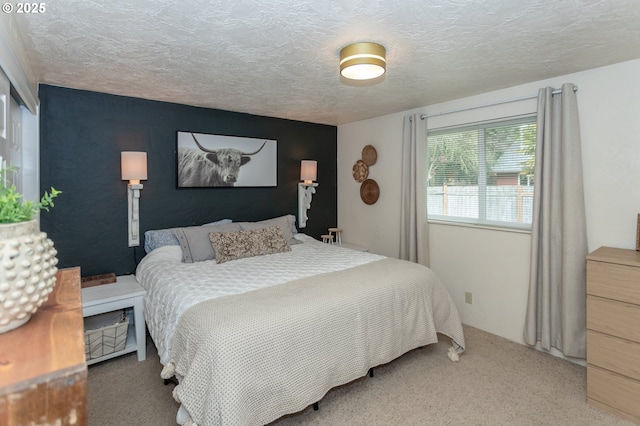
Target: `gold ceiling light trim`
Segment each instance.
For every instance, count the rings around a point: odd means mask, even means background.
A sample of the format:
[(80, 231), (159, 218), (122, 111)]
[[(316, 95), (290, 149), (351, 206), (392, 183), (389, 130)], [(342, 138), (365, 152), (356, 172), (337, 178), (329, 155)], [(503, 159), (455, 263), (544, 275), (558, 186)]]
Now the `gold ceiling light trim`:
[(369, 42), (361, 42), (346, 46), (340, 52), (340, 72), (343, 77), (354, 80), (364, 80), (373, 79), (382, 76), (386, 70), (386, 49), (380, 44)]

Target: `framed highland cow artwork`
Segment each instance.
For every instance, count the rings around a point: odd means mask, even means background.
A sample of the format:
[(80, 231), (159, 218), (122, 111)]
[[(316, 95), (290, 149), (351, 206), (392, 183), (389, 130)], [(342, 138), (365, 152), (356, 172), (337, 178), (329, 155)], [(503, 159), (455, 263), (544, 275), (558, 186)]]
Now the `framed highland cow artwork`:
[(277, 141), (275, 140), (186, 132), (178, 131), (177, 136), (176, 161), (177, 167), (177, 188), (243, 187), (277, 187)]

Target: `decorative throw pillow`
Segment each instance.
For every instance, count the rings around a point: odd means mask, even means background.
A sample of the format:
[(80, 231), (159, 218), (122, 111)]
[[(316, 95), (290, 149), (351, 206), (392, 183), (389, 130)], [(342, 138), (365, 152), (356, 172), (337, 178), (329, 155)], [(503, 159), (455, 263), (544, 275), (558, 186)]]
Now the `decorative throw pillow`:
[(291, 251), (291, 248), (283, 236), (281, 229), (275, 226), (245, 231), (219, 232), (213, 232), (209, 233), (209, 238), (216, 254), (216, 263), (223, 263), (232, 260), (255, 256)]
[(278, 217), (257, 222), (238, 222), (240, 225), (242, 230), (250, 230), (259, 229), (271, 226), (276, 226), (280, 228), (283, 236), (289, 245), (301, 244), (301, 241), (295, 239), (292, 230), (295, 226), (295, 218), (292, 214)]
[(163, 229), (159, 230), (149, 230), (144, 233), (144, 248), (146, 253), (149, 253), (153, 250), (160, 247), (168, 245), (179, 245), (179, 241), (177, 239), (173, 234), (173, 229)]
[(199, 226), (180, 228), (176, 228), (173, 232), (175, 236), (178, 240), (182, 249), (182, 263), (191, 263), (201, 261), (214, 259), (216, 254), (209, 240), (209, 232), (222, 232), (237, 231), (241, 229), (239, 224), (233, 223), (228, 224)]

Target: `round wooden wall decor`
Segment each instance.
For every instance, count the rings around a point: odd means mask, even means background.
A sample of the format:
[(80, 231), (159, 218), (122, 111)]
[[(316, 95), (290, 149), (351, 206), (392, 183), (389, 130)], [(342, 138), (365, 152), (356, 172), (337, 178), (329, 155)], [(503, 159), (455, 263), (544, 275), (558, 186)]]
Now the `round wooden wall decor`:
[(371, 145), (367, 145), (363, 148), (362, 153), (362, 159), (364, 163), (368, 166), (371, 166), (375, 164), (377, 160), (377, 152), (375, 148)]
[(358, 182), (362, 182), (366, 179), (367, 179), (369, 172), (368, 166), (361, 160), (357, 160), (353, 167), (352, 174), (353, 172), (353, 178)]
[(365, 204), (370, 205), (376, 203), (379, 197), (380, 191), (379, 187), (376, 181), (372, 179), (367, 179), (362, 182), (360, 189), (360, 194), (361, 198)]

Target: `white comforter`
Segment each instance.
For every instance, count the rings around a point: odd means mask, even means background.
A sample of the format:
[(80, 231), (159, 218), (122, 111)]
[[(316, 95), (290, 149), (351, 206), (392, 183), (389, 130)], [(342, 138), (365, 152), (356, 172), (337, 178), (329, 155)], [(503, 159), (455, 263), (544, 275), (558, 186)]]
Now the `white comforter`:
[(136, 273), (137, 279), (147, 291), (145, 298), (145, 317), (149, 331), (155, 343), (163, 366), (168, 362), (171, 343), (178, 320), (188, 308), (204, 300), (241, 293), (323, 273), (341, 270), (383, 259), (384, 256), (347, 249), (339, 246), (324, 244), (304, 234), (297, 234), (296, 238), (305, 243), (291, 246), (291, 252), (241, 259), (216, 265), (215, 260), (192, 263), (181, 263), (182, 252), (180, 246), (167, 246), (158, 248), (147, 255), (139, 264)]
[(304, 244), (294, 245), (291, 252), (238, 260), (218, 265), (213, 261), (185, 264), (180, 263), (180, 248), (165, 247), (155, 250), (142, 261), (137, 270), (138, 279), (147, 290), (146, 304), (146, 320), (165, 367), (163, 375), (176, 374), (180, 383), (173, 394), (193, 421), (200, 426), (231, 424), (244, 425), (265, 424), (285, 414), (295, 412), (320, 399), (331, 388), (351, 381), (365, 374), (367, 369), (391, 361), (412, 348), (437, 342), (437, 332), (450, 336), (456, 351), (464, 351), (464, 336), (457, 311), (449, 295), (433, 272), (420, 265), (324, 244), (301, 234)]

